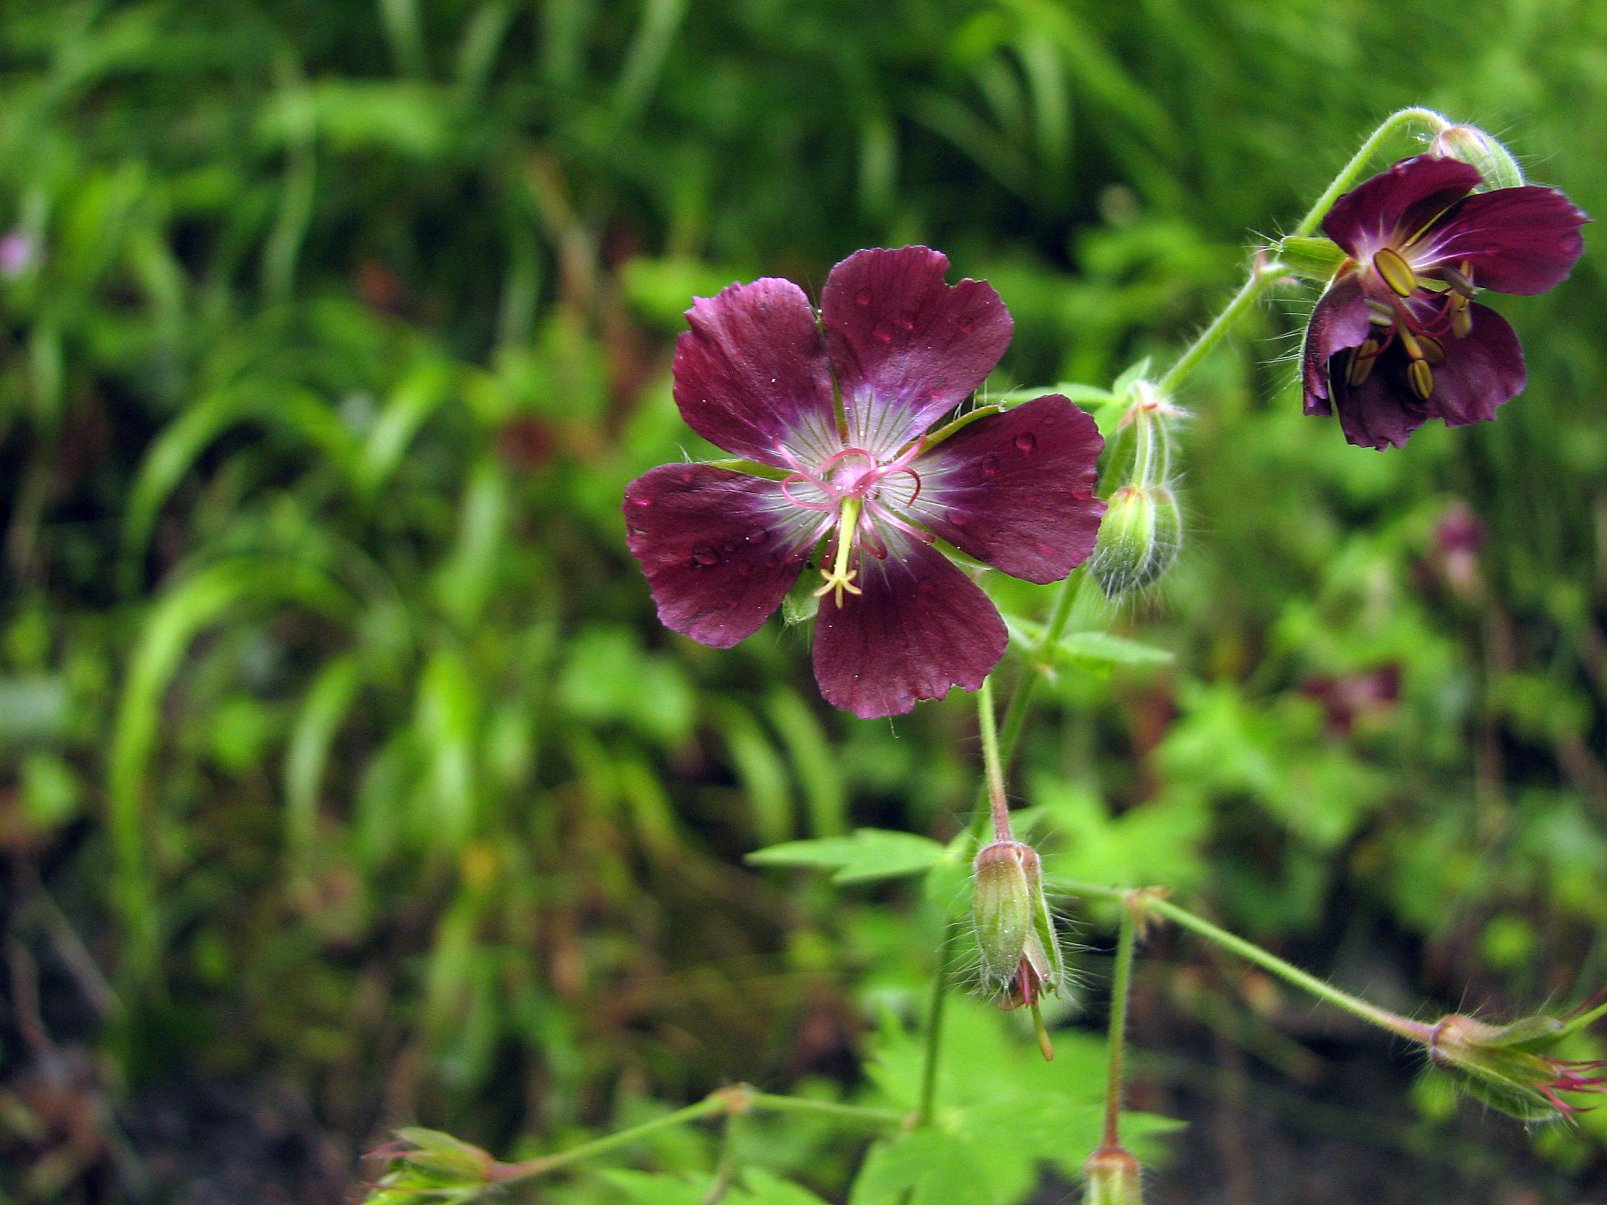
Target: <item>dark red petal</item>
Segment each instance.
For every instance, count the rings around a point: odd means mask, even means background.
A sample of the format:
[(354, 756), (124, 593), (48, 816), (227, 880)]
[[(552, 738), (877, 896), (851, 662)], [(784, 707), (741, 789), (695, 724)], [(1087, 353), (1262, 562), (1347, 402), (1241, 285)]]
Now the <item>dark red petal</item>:
[(722, 449), (768, 464), (787, 465), (777, 452), (780, 443), (811, 449), (809, 458), (819, 461), (836, 449), (833, 391), (824, 345), (807, 298), (797, 286), (783, 279), (763, 278), (750, 284), (729, 286), (712, 299), (698, 298), (686, 314), (692, 329), (679, 337), (674, 358), (674, 397), (688, 425)]
[(1382, 246), (1398, 246), (1483, 181), (1477, 169), (1458, 160), (1422, 155), (1401, 161), (1343, 195), (1333, 205), (1321, 223), (1326, 234), (1353, 256), (1363, 257)]
[(1450, 427), (1493, 419), (1497, 408), (1523, 390), (1527, 378), (1523, 352), (1515, 332), (1501, 315), (1477, 303), (1471, 305), (1472, 326), (1466, 337), (1444, 339), (1446, 361), (1433, 368), (1434, 387), (1426, 406), (1428, 415), (1442, 418)]
[(642, 564), (663, 625), (712, 647), (729, 648), (753, 633), (777, 607), (798, 576), (813, 544), (811, 533), (792, 519), (798, 512), (786, 504), (775, 482), (703, 464), (674, 464), (653, 469), (629, 485), (623, 502), (629, 548)]
[(908, 713), (920, 701), (944, 697), (952, 686), (975, 691), (1002, 656), (1008, 639), (1004, 625), (989, 597), (946, 557), (923, 543), (894, 532), (885, 561), (861, 553), (857, 583), (864, 593), (844, 596), (841, 608), (830, 595), (822, 599), (818, 613), (813, 657), (816, 678), (827, 701), (864, 719)]
[(1439, 262), (1465, 270), (1477, 286), (1509, 294), (1535, 294), (1548, 290), (1566, 278), (1584, 249), (1580, 228), (1589, 218), (1558, 190), (1528, 185), (1476, 194), (1463, 201), (1420, 242), (1409, 250), (1412, 263), (1422, 269)]
[(1003, 303), (989, 284), (967, 279), (952, 287), (944, 283), (947, 257), (923, 246), (858, 251), (834, 267), (821, 294), (821, 315), (849, 426), (850, 443), (885, 455), (926, 429), (978, 388), (1009, 345), (1014, 325)]
[(1342, 363), (1336, 362), (1333, 373), (1333, 403), (1346, 439), (1351, 445), (1381, 449), (1390, 446), (1403, 446), (1410, 435), (1431, 416), (1411, 392), (1405, 374), (1405, 356), (1392, 347), (1360, 386), (1346, 385)]
[(1096, 462), (1104, 444), (1093, 418), (1062, 396), (1053, 394), (973, 422), (913, 462), (923, 485), (911, 513), (934, 533), (974, 557), (1016, 577), (1039, 583), (1059, 580), (1090, 556), (1105, 506), (1093, 493), (1097, 483)]
[(1309, 415), (1330, 414), (1329, 365), (1335, 355), (1361, 345), (1370, 333), (1369, 313), (1358, 278), (1353, 274), (1347, 274), (1334, 282), (1317, 301), (1305, 334), (1302, 356), (1303, 400), (1304, 412)]

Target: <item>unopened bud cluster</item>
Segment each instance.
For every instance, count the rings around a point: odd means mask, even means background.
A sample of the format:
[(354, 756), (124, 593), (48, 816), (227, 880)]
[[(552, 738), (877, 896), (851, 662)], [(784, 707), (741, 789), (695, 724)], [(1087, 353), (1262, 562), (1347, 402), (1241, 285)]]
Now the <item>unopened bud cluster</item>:
[(1132, 402), (1121, 423), (1118, 439), (1127, 455), (1118, 455), (1114, 477), (1118, 483), (1111, 491), (1095, 548), (1088, 565), (1109, 600), (1153, 585), (1172, 567), (1182, 546), (1182, 516), (1171, 478), (1171, 428), (1184, 414), (1146, 382), (1139, 381), (1132, 388)]

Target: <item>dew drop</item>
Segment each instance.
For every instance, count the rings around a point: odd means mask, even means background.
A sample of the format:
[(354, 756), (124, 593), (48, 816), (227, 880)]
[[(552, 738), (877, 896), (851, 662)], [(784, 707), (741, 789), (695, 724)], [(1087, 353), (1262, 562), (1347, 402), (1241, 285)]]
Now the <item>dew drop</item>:
[(906, 332), (910, 332), (914, 330), (916, 324), (915, 319), (915, 315), (913, 311), (906, 311), (899, 319), (899, 326)]
[(960, 334), (964, 335), (968, 335), (972, 333), (974, 329), (974, 323), (968, 319), (960, 321), (956, 326)]
[(738, 547), (737, 542), (726, 542), (722, 547), (722, 551), (728, 555), (736, 552)]
[(1023, 433), (1016, 436), (1014, 440), (1015, 447), (1023, 453), (1030, 453), (1036, 449), (1037, 442), (1036, 436), (1031, 433)]
[(989, 454), (981, 461), (981, 473), (984, 478), (991, 479), (997, 475), (999, 468), (999, 458), (995, 455)]
[(720, 559), (718, 554), (712, 546), (707, 544), (702, 544), (693, 549), (693, 559), (698, 565), (709, 566), (716, 564)]
[(892, 332), (884, 326), (878, 326), (873, 333), (874, 338), (880, 343), (885, 344), (891, 343), (892, 339)]
[(770, 537), (770, 532), (766, 529), (760, 528), (751, 533), (747, 538), (748, 542), (757, 545), (767, 542)]
[(868, 308), (873, 300), (872, 291), (867, 287), (861, 287), (856, 293), (854, 298), (855, 304), (862, 308)]

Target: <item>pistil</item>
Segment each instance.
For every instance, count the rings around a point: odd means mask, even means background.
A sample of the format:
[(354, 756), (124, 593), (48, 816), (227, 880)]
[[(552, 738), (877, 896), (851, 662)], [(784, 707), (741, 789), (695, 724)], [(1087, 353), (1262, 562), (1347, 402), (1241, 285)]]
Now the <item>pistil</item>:
[(849, 496), (842, 499), (840, 523), (836, 541), (836, 553), (831, 570), (822, 570), (824, 584), (813, 592), (817, 598), (835, 590), (835, 600), (839, 609), (843, 604), (844, 591), (859, 596), (863, 591), (851, 581), (857, 575), (857, 571), (848, 569), (855, 533), (862, 508), (862, 500), (856, 496)]

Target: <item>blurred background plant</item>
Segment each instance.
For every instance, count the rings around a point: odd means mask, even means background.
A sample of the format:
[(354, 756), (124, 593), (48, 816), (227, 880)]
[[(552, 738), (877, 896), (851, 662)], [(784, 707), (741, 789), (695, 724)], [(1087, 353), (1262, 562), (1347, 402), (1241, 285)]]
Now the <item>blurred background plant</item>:
[[(854, 247), (925, 241), (1000, 290), (1018, 325), (1000, 385), (1109, 381), (1133, 360), (1177, 346), (1232, 287), (1252, 232), (1291, 223), (1384, 112), (1421, 103), (1506, 134), (1535, 177), (1606, 213), (1607, 11), (1585, 0), (1500, 0), (1471, 22), (1419, 0), (1190, 7), (1177, 1), (847, 0), (469, 0), (259, 4), (10, 0), (0, 20), (0, 874), (7, 925), (0, 1034), (0, 1194), (16, 1200), (338, 1200), (355, 1155), (400, 1121), (441, 1127), (493, 1149), (554, 1148), (736, 1079), (885, 1102), (935, 957), (945, 904), (892, 886), (854, 893), (741, 860), (758, 846), (872, 824), (946, 839), (964, 825), (978, 776), (970, 708), (932, 704), (896, 724), (861, 724), (823, 707), (791, 631), (716, 654), (658, 629), (617, 510), (627, 480), (694, 447), (669, 398), (668, 357), (690, 296), (767, 273), (815, 284)], [(1514, 1015), (1607, 983), (1607, 423), (1603, 419), (1604, 277), (1594, 251), (1552, 296), (1501, 300), (1529, 349), (1530, 390), (1487, 428), (1422, 431), (1404, 451), (1373, 455), (1300, 413), (1289, 357), (1307, 295), (1293, 290), (1195, 378), (1180, 458), (1188, 545), (1160, 594), (1121, 613), (1124, 625), (1176, 654), (1166, 666), (1067, 665), (1026, 742), (1017, 791), (1055, 841), (1046, 872), (1112, 883), (1163, 882), (1248, 935), (1385, 1000)], [(1607, 1183), (1602, 1114), (1530, 1136), (1452, 1102), (1396, 1054), (1164, 932), (1141, 959), (1134, 1011), (1140, 1105), (1193, 1120), (1157, 1200), (1421, 1200), (1424, 1183), (1474, 1200), (1571, 1201)], [(708, 1138), (683, 1131), (543, 1199), (672, 1201), (663, 1176), (712, 1165)], [(753, 1122), (769, 1167), (837, 1200), (860, 1148), (823, 1128)], [(1107, 934), (1093, 917), (1082, 962), (1096, 1012)], [(1035, 588), (997, 580), (995, 595), (1020, 614), (1042, 608)]]

